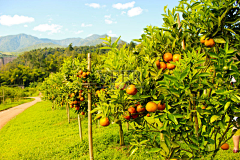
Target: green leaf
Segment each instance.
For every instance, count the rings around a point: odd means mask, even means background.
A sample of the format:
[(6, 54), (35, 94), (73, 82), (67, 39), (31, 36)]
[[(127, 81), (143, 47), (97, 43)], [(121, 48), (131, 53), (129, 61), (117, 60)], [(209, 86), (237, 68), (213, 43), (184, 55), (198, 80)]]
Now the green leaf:
[(212, 123), (217, 120), (220, 116), (217, 115), (213, 115), (210, 120), (210, 123)]
[(164, 78), (177, 82), (177, 78), (173, 76), (165, 74), (164, 73)]
[(144, 144), (148, 142), (150, 140), (144, 140), (140, 142), (140, 144)]
[(214, 52), (210, 52), (208, 53), (211, 58), (218, 58), (217, 54), (213, 53)]
[(222, 38), (213, 38), (214, 42), (217, 43), (226, 43), (226, 41)]
[(205, 69), (207, 67), (205, 66), (200, 66), (198, 67), (194, 68), (196, 69)]
[(173, 121), (177, 126), (178, 122), (176, 118), (173, 114), (168, 114), (168, 118), (172, 121)]
[(151, 153), (159, 152), (161, 149), (162, 148), (152, 148), (148, 151), (146, 152)]
[(131, 151), (130, 157), (131, 156), (138, 150), (138, 147), (137, 147), (135, 148)]
[(232, 102), (227, 102), (224, 107), (224, 111), (226, 112), (229, 107), (231, 103)]
[(157, 99), (157, 96), (155, 95), (151, 96), (155, 99)]
[(201, 73), (197, 76), (202, 77), (207, 77), (212, 75), (209, 73)]
[(188, 146), (192, 149), (195, 150), (199, 150), (198, 146), (193, 144), (189, 144)]
[(146, 95), (141, 95), (140, 97), (141, 99), (145, 99), (150, 97), (152, 96)]
[(166, 144), (166, 143), (162, 141), (161, 140), (160, 145), (167, 154), (169, 153), (169, 149)]
[(189, 69), (190, 68), (187, 68), (181, 73), (180, 77), (180, 81), (184, 81), (182, 80), (186, 78), (185, 77), (188, 75)]

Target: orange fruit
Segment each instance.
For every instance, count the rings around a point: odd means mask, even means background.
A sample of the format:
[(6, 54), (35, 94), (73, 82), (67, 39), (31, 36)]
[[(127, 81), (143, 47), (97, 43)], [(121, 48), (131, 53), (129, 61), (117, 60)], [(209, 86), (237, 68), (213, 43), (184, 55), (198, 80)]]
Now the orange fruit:
[(130, 95), (135, 95), (137, 92), (137, 88), (136, 90), (135, 85), (129, 85), (126, 90), (126, 93)]
[(165, 53), (163, 56), (164, 61), (167, 62), (171, 61), (173, 57), (171, 53)]
[(156, 66), (160, 69), (160, 63), (158, 59), (156, 62)]
[(82, 93), (83, 91), (84, 90), (80, 90), (79, 93)]
[(75, 106), (71, 104), (70, 107), (71, 108), (73, 108)]
[(160, 62), (160, 66), (159, 69), (161, 69), (161, 67), (164, 71), (167, 67), (167, 66), (164, 62)]
[(83, 72), (81, 69), (78, 73), (81, 75)]
[(215, 43), (213, 39), (209, 39), (204, 41), (206, 42), (204, 43), (206, 47), (212, 47), (216, 44)]
[(170, 70), (174, 69), (176, 66), (174, 64), (168, 63), (167, 64), (167, 68)]
[(158, 103), (157, 107), (158, 105), (158, 110), (163, 110), (167, 107), (166, 106), (165, 104)]
[(136, 111), (134, 107), (129, 107), (128, 110), (128, 112), (132, 114), (135, 113), (136, 113)]
[(140, 115), (138, 114), (134, 114), (130, 116), (134, 119), (138, 117)]
[(84, 97), (80, 97), (80, 101), (84, 101)]
[(82, 73), (83, 78), (85, 78), (87, 75), (87, 73), (85, 72)]
[(173, 62), (179, 61), (179, 59), (181, 59), (180, 55), (178, 54), (174, 54), (173, 57)]
[(150, 117), (150, 114), (148, 112), (147, 117)]
[(155, 112), (158, 108), (157, 104), (153, 102), (148, 102), (146, 106), (146, 110), (149, 112)]
[(79, 110), (80, 108), (81, 107), (77, 106), (76, 105), (75, 110)]
[(78, 101), (73, 101), (73, 104), (78, 104)]
[(137, 112), (144, 112), (145, 111), (145, 107), (141, 106), (143, 105), (138, 105), (137, 108)]
[(106, 116), (105, 118), (101, 118), (100, 121), (100, 125), (103, 126), (108, 126), (110, 123), (108, 118)]
[(128, 120), (130, 120), (131, 117), (129, 112), (127, 111), (125, 111), (123, 115), (124, 118)]
[(227, 150), (229, 149), (229, 145), (226, 143), (222, 145), (221, 148), (221, 149), (226, 150)]
[(96, 93), (97, 96), (100, 92), (100, 90), (97, 90)]
[(204, 105), (202, 108), (203, 110), (207, 108), (205, 107)]
[(85, 115), (85, 112), (82, 112), (79, 114), (84, 115)]

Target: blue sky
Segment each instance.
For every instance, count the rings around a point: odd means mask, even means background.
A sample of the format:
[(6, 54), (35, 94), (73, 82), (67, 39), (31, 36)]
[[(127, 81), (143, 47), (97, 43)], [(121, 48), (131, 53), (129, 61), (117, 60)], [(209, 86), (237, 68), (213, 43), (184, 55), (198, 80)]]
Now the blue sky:
[(136, 1), (128, 0), (81, 0), (0, 0), (0, 36), (13, 35), (23, 33), (35, 36), (39, 38), (59, 39), (78, 37), (85, 38), (93, 34), (107, 34), (111, 36), (117, 37), (121, 36), (122, 40), (129, 42), (133, 39), (139, 38), (142, 33), (144, 28), (148, 25), (157, 26), (161, 27), (162, 23), (162, 17), (164, 6), (168, 5), (168, 8), (171, 9), (178, 4), (178, 0), (134, 0)]

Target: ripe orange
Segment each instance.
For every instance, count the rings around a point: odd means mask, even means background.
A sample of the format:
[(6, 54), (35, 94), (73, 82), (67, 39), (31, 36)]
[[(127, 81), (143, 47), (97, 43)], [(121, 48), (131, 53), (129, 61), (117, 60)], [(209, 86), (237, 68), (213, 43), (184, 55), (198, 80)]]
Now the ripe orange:
[(84, 72), (81, 70), (77, 73), (82, 74)]
[(181, 56), (178, 54), (174, 54), (173, 57), (173, 62), (179, 61), (180, 58), (181, 60)]
[(174, 69), (176, 66), (174, 64), (168, 63), (167, 64), (167, 68), (170, 70)]
[(84, 97), (80, 97), (80, 101), (84, 101)]
[(131, 117), (129, 112), (127, 111), (125, 111), (123, 115), (124, 118), (128, 120), (130, 120)]
[(73, 101), (73, 104), (78, 104), (78, 101)]
[(134, 114), (130, 116), (134, 119), (138, 117), (140, 115), (138, 114)]
[(150, 117), (150, 114), (148, 112), (147, 117)]
[(202, 108), (203, 110), (207, 108), (205, 107), (204, 105)]
[(156, 66), (160, 69), (160, 63), (158, 59), (156, 62)]
[(213, 47), (215, 44), (214, 40), (212, 39), (207, 39), (209, 40), (205, 40), (205, 44), (204, 42), (205, 46), (209, 47)]
[(80, 108), (81, 107), (77, 106), (76, 105), (75, 110), (79, 110)]
[(161, 69), (161, 67), (164, 71), (167, 67), (167, 66), (164, 62), (160, 62), (160, 66), (159, 69)]
[(136, 90), (135, 85), (129, 85), (126, 90), (126, 93), (130, 95), (135, 95), (137, 92), (137, 88)]
[(84, 90), (80, 90), (79, 93), (82, 93), (83, 91)]
[(73, 108), (75, 106), (72, 104), (71, 103), (70, 108)]
[(97, 96), (100, 92), (100, 90), (97, 90), (96, 93)]
[(229, 149), (229, 145), (226, 143), (222, 145), (221, 148), (221, 149), (226, 150), (227, 150)]
[(100, 121), (100, 125), (103, 126), (108, 126), (110, 123), (108, 118), (106, 116), (105, 118), (101, 118)]
[(158, 108), (157, 104), (153, 102), (148, 102), (146, 106), (146, 110), (149, 112), (155, 112)]
[(171, 61), (173, 57), (171, 53), (165, 53), (163, 56), (164, 61), (167, 62)]
[(163, 110), (167, 107), (166, 106), (165, 104), (158, 103), (157, 107), (158, 105), (158, 110)]
[(145, 107), (141, 106), (143, 105), (138, 105), (137, 108), (137, 112), (144, 112), (145, 111)]
[(136, 113), (136, 111), (134, 107), (129, 107), (128, 110), (128, 112), (132, 114), (135, 113)]
[(85, 115), (85, 112), (81, 112), (81, 115)]

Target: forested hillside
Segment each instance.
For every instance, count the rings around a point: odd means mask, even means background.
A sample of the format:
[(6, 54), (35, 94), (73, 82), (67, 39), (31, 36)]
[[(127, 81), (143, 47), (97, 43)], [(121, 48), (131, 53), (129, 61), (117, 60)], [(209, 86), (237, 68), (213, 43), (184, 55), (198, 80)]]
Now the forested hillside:
[[(71, 43), (67, 48), (51, 48), (35, 49), (24, 53), (20, 55), (16, 59), (9, 63), (3, 66), (0, 71), (0, 83), (3, 85), (17, 84), (21, 84), (27, 86), (32, 82), (39, 82), (43, 81), (45, 77), (48, 77), (50, 73), (59, 71), (59, 69), (66, 58), (77, 58), (82, 59), (86, 57), (88, 52), (92, 53), (92, 57), (93, 61), (97, 60), (98, 54), (104, 54), (109, 50), (99, 49), (105, 45), (101, 44), (94, 46), (75, 46), (73, 47)], [(136, 45), (132, 42), (128, 45), (131, 49)], [(117, 46), (120, 48), (123, 46), (123, 42)]]

